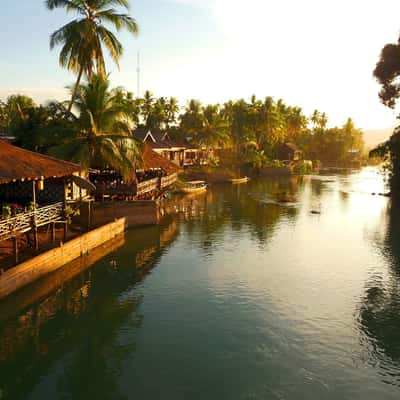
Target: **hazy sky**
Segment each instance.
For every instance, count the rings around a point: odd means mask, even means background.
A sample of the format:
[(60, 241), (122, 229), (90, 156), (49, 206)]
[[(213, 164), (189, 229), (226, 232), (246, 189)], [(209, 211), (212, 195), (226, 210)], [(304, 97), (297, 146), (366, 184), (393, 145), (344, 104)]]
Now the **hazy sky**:
[[(112, 83), (136, 92), (136, 54), (140, 50), (142, 61), (141, 90), (150, 89), (156, 96), (176, 96), (184, 103), (188, 98), (197, 98), (204, 102), (222, 102), (228, 99), (249, 98), (253, 93), (260, 97), (271, 96), (284, 99), (285, 103), (302, 106), (308, 115), (316, 108), (328, 113), (331, 125), (340, 124), (349, 116), (353, 117), (357, 125), (363, 128), (383, 128), (395, 124), (395, 114), (380, 104), (377, 95), (379, 88), (372, 78), (372, 72), (384, 43), (397, 41), (400, 30), (400, 2), (396, 0), (365, 1), (349, 0), (131, 0), (131, 12), (140, 25), (140, 34), (137, 40), (123, 33), (121, 39), (126, 50), (119, 70), (108, 62)], [(58, 51), (50, 52), (48, 43), (50, 33), (74, 17), (61, 11), (53, 12), (47, 11), (42, 0), (1, 0), (0, 26), (2, 30), (0, 72), (0, 99), (14, 92), (22, 92), (30, 95), (40, 102), (50, 98), (65, 99), (67, 95), (63, 87), (73, 81), (75, 77), (58, 67)]]

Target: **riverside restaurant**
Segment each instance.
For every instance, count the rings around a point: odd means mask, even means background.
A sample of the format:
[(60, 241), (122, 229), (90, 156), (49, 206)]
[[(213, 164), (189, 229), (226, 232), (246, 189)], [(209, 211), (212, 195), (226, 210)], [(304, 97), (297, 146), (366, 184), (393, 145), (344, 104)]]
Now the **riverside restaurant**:
[(24, 235), (34, 248), (38, 250), (38, 228), (48, 226), (52, 231), (54, 236), (55, 224), (62, 224), (66, 233), (68, 219), (66, 213), (67, 206), (81, 200), (87, 196), (88, 190), (95, 187), (85, 177), (85, 172), (79, 165), (26, 150), (0, 140), (0, 241), (2, 245), (0, 252), (9, 247), (3, 243), (12, 240), (15, 263), (18, 263), (18, 241)]

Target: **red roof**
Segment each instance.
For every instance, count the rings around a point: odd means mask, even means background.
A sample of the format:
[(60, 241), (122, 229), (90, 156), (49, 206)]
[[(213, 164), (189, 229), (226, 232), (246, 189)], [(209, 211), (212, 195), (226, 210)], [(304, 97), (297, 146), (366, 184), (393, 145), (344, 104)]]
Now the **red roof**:
[(53, 158), (49, 156), (29, 151), (12, 145), (0, 140), (0, 184), (2, 184), (17, 180), (28, 179), (34, 179), (69, 176), (75, 173), (83, 170), (79, 165), (69, 162)]
[(161, 169), (165, 171), (169, 175), (177, 172), (181, 169), (178, 166), (166, 158), (160, 155), (153, 150), (147, 143), (144, 147), (143, 156), (143, 166), (145, 170), (150, 169)]

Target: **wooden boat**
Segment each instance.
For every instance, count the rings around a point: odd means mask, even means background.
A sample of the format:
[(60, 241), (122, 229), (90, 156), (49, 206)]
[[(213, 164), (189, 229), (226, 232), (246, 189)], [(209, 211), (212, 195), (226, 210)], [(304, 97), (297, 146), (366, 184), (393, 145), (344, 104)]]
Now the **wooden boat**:
[(207, 190), (207, 186), (205, 181), (188, 181), (190, 182), (185, 182), (185, 185), (181, 188), (181, 192), (187, 194), (201, 193)]
[(233, 178), (229, 180), (232, 184), (239, 184), (248, 182), (250, 179), (249, 177), (245, 176), (246, 177), (237, 178)]

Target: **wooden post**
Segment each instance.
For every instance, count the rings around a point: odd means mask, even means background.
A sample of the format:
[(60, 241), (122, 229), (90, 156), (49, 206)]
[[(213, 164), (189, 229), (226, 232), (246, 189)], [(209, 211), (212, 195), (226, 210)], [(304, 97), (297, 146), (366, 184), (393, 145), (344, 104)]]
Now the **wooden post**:
[(34, 179), (32, 182), (32, 196), (34, 208), (35, 211), (36, 209), (36, 183)]
[(18, 238), (16, 235), (13, 239), (14, 253), (15, 265), (17, 265), (19, 261), (19, 253), (18, 242)]
[(56, 236), (55, 233), (55, 222), (52, 222), (51, 227), (51, 233), (52, 243), (55, 243)]
[[(66, 199), (67, 195), (67, 186), (66, 179), (64, 176), (63, 181), (64, 193), (63, 206), (63, 210), (65, 216), (66, 205), (67, 205)], [(67, 236), (67, 226), (68, 222), (66, 218), (64, 225), (64, 242), (66, 242)]]
[(91, 228), (91, 215), (92, 211), (91, 200), (88, 200), (88, 213), (87, 228), (87, 232), (89, 232)]
[(32, 182), (32, 190), (33, 206), (33, 210), (34, 214), (33, 215), (32, 224), (34, 240), (34, 246), (37, 251), (39, 247), (38, 238), (38, 232), (36, 224), (36, 182), (34, 179)]
[(66, 242), (67, 238), (68, 225), (68, 221), (66, 220), (64, 224), (64, 242)]

